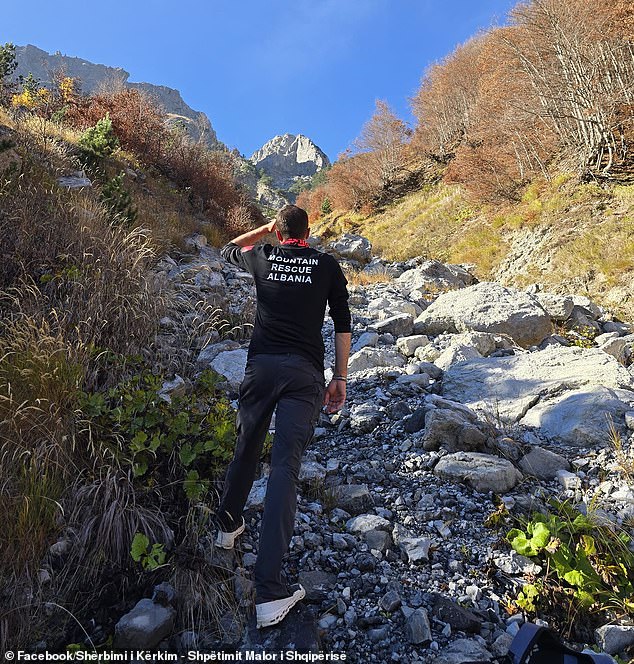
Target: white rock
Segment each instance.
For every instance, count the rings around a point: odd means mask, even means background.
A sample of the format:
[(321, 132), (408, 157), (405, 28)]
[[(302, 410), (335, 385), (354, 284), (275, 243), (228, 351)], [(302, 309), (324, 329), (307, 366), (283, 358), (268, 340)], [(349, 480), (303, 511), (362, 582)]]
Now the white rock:
[(506, 334), (522, 346), (527, 347), (539, 343), (553, 331), (550, 318), (535, 298), (523, 292), (491, 282), (483, 282), (463, 289), (442, 294), (415, 320), (414, 332), (435, 335), (445, 332), (456, 332), (479, 331)]
[(612, 655), (621, 652), (626, 648), (634, 643), (634, 625), (614, 625), (608, 624), (597, 629), (595, 633), (597, 644), (607, 653)]
[(401, 367), (405, 365), (406, 361), (404, 357), (398, 352), (384, 349), (365, 348), (352, 355), (349, 360), (348, 369), (350, 373), (362, 371), (372, 368), (381, 367)]
[(425, 335), (413, 335), (411, 336), (402, 336), (396, 340), (396, 345), (399, 351), (404, 355), (408, 357), (412, 357), (418, 347), (424, 346), (430, 343), (429, 338)]
[[(445, 373), (443, 380), (443, 395), (486, 413), (504, 423), (520, 422), (529, 426), (539, 426), (551, 437), (562, 436), (569, 442), (581, 444), (598, 442), (597, 434), (604, 443), (607, 424), (606, 414), (612, 413), (616, 425), (622, 426), (624, 412), (631, 409), (628, 405), (628, 391), (634, 387), (633, 376), (613, 358), (597, 349), (549, 347), (542, 351), (498, 358), (477, 359), (453, 365)], [(573, 401), (576, 408), (587, 406), (583, 411), (592, 419), (585, 426), (572, 406)], [(582, 392), (593, 386), (605, 386), (598, 391)]]
[(476, 490), (483, 493), (490, 491), (498, 493), (504, 493), (511, 490), (522, 478), (521, 474), (509, 461), (486, 454), (474, 452), (458, 452), (441, 457), (433, 472), (438, 476), (449, 481), (464, 483)]
[(247, 349), (241, 349), (223, 351), (214, 358), (210, 365), (212, 369), (225, 378), (230, 385), (232, 389), (237, 390), (244, 378), (246, 364), (247, 362)]
[(363, 514), (352, 518), (346, 522), (346, 528), (348, 532), (355, 534), (363, 534), (372, 530), (381, 530), (388, 531), (392, 528), (390, 521), (380, 516), (373, 514)]
[(525, 473), (544, 480), (555, 479), (558, 470), (570, 470), (570, 464), (565, 458), (560, 455), (540, 447), (535, 447), (528, 452), (519, 462), (520, 469)]
[(254, 482), (247, 499), (246, 506), (248, 508), (259, 509), (263, 508), (265, 499), (268, 482), (268, 477), (263, 477)]
[(363, 348), (368, 347), (375, 347), (378, 341), (379, 336), (376, 332), (372, 331), (364, 331), (360, 336), (356, 343), (352, 347), (352, 352), (355, 353)]
[(344, 233), (339, 239), (329, 245), (330, 249), (343, 258), (357, 261), (363, 263), (369, 262), (372, 257), (372, 245), (368, 239), (359, 235)]
[(577, 489), (581, 487), (581, 479), (575, 474), (565, 470), (559, 470), (556, 474), (558, 480), (565, 490), (572, 490)]
[(428, 260), (419, 266), (404, 272), (396, 281), (406, 292), (419, 290), (436, 292), (442, 290), (462, 288), (466, 285), (473, 284), (476, 280), (467, 270), (457, 265), (446, 265), (434, 260)]
[(563, 322), (571, 315), (574, 305), (572, 297), (559, 295), (553, 293), (539, 292), (534, 295), (541, 305), (552, 319), (559, 322)]
[(444, 371), (456, 363), (483, 357), (476, 348), (470, 346), (458, 345), (453, 345), (440, 353), (434, 364)]
[(405, 313), (398, 314), (372, 324), (373, 329), (380, 335), (383, 334), (391, 334), (395, 337), (399, 337), (411, 335), (414, 324), (414, 319), (412, 315)]
[(551, 439), (557, 439), (569, 444), (583, 447), (603, 444), (610, 439), (610, 421), (621, 435), (625, 432), (624, 415), (634, 404), (634, 392), (608, 388), (601, 386), (590, 386), (581, 389), (567, 392), (540, 402), (533, 406), (520, 421), (523, 425), (539, 427), (541, 435)]

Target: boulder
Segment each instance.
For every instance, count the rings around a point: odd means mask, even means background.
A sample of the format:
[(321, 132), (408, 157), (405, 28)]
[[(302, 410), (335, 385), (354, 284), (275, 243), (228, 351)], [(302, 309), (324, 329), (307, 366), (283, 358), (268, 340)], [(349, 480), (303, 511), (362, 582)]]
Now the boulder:
[(70, 175), (57, 178), (57, 184), (61, 187), (71, 189), (77, 189), (87, 187), (92, 187), (92, 181), (85, 175), (84, 171), (75, 171)]
[(475, 348), (471, 346), (461, 345), (451, 345), (446, 349), (435, 359), (434, 364), (444, 371), (456, 363), (477, 358), (481, 358), (482, 354)]
[(497, 493), (506, 493), (516, 486), (522, 478), (521, 474), (509, 461), (486, 454), (474, 452), (457, 452), (441, 458), (433, 472), (442, 479), (466, 484), (476, 491), (483, 493), (490, 491)]
[[(634, 377), (612, 357), (597, 349), (586, 349), (574, 347), (551, 346), (541, 351), (510, 356), (471, 360), (453, 365), (445, 373), (443, 379), (443, 395), (477, 410), (485, 412), (504, 423), (519, 422), (539, 426), (548, 421), (551, 431), (555, 423), (540, 414), (537, 421), (537, 413), (526, 421), (522, 420), (536, 404), (540, 404), (539, 414), (551, 402), (565, 406), (567, 397), (573, 391), (593, 386), (630, 390), (634, 388)], [(601, 404), (597, 404), (599, 412), (594, 416), (605, 419), (606, 410)], [(624, 392), (618, 391), (619, 399)]]
[(225, 351), (235, 350), (240, 348), (240, 344), (238, 342), (231, 340), (225, 340), (220, 342), (208, 345), (202, 349), (198, 356), (196, 361), (198, 366), (207, 366), (221, 353)]
[(569, 318), (572, 312), (574, 305), (572, 297), (559, 295), (553, 293), (539, 292), (534, 295), (541, 305), (553, 321), (559, 322), (563, 322)]
[(450, 452), (467, 451), (478, 451), (484, 448), (488, 438), (487, 434), (482, 431), (475, 415), (467, 416), (461, 411), (436, 408), (428, 411), (425, 416), (425, 431), (422, 441), (422, 445), (425, 450), (436, 450), (443, 448)]
[(380, 516), (373, 514), (362, 514), (349, 519), (346, 523), (346, 529), (349, 533), (356, 534), (364, 534), (372, 530), (377, 530), (388, 531), (392, 528), (390, 521)]
[(520, 460), (519, 465), (520, 469), (525, 473), (543, 480), (551, 480), (555, 478), (559, 470), (570, 470), (570, 464), (565, 458), (560, 455), (540, 447), (534, 447)]
[(469, 639), (458, 639), (445, 648), (442, 652), (434, 661), (434, 664), (464, 664), (467, 662), (490, 662), (492, 658), (492, 654), (478, 641)]
[(377, 427), (383, 419), (383, 414), (373, 402), (364, 402), (366, 403), (356, 404), (350, 409), (350, 424), (352, 429), (357, 433), (369, 433)]
[(401, 313), (372, 324), (372, 328), (379, 334), (391, 334), (395, 337), (410, 336), (413, 330), (414, 322), (413, 316), (407, 313)]
[(327, 469), (321, 464), (315, 461), (302, 461), (300, 468), (298, 480), (301, 484), (311, 486), (322, 484), (326, 477), (327, 473)]
[(373, 507), (374, 502), (368, 489), (367, 485), (363, 484), (357, 485), (351, 484), (349, 485), (341, 485), (336, 488), (335, 495), (338, 507), (351, 514), (359, 514), (363, 512), (367, 509)]
[(506, 334), (523, 347), (539, 344), (543, 339), (552, 333), (552, 325), (549, 316), (534, 297), (524, 292), (490, 282), (483, 282), (463, 289), (442, 294), (415, 320), (414, 333), (436, 335), (445, 332), (458, 332), (477, 331)]
[(359, 338), (352, 347), (352, 352), (355, 353), (362, 349), (366, 347), (375, 347), (378, 341), (379, 337), (378, 332), (370, 331), (366, 331), (361, 334)]
[(413, 317), (418, 316), (422, 311), (422, 307), (412, 302), (405, 300), (392, 298), (388, 299), (384, 297), (373, 299), (368, 305), (368, 312), (370, 316), (383, 320), (397, 314), (409, 314)]
[(400, 524), (396, 524), (393, 529), (392, 533), (393, 541), (399, 548), (406, 557), (409, 563), (429, 562), (429, 554), (432, 542), (428, 537), (422, 537), (414, 535)]
[(122, 617), (115, 626), (114, 647), (122, 649), (150, 649), (155, 647), (173, 631), (176, 612), (171, 606), (164, 606), (154, 602), (150, 599), (145, 598), (140, 600), (131, 611)]
[(378, 348), (364, 348), (350, 356), (348, 365), (348, 369), (350, 373), (358, 372), (377, 367), (401, 367), (406, 364), (406, 360), (399, 352), (395, 351)]
[(429, 643), (432, 639), (432, 635), (428, 615), (423, 607), (414, 610), (406, 620), (405, 629), (406, 636), (409, 642), (416, 645), (425, 643)]
[(459, 265), (446, 265), (434, 260), (429, 260), (416, 267), (406, 271), (395, 280), (405, 292), (410, 292), (415, 290), (433, 292), (444, 290), (463, 288), (476, 282), (475, 277)]
[(339, 239), (329, 245), (331, 250), (343, 258), (356, 261), (360, 263), (368, 263), (372, 257), (372, 245), (368, 239), (359, 235), (344, 233)]
[(418, 347), (424, 346), (430, 343), (429, 338), (425, 335), (413, 335), (411, 336), (402, 336), (396, 340), (396, 345), (399, 351), (404, 355), (408, 357), (412, 357)]
[(482, 619), (473, 612), (461, 606), (456, 602), (447, 597), (436, 593), (433, 597), (433, 614), (441, 621), (449, 624), (454, 630), (479, 634), (481, 626)]
[(312, 571), (299, 571), (299, 583), (306, 589), (306, 596), (309, 601), (321, 601), (325, 599), (330, 591), (337, 585), (337, 577), (335, 574), (318, 570)]
[(626, 336), (608, 338), (599, 343), (599, 338), (595, 339), (595, 342), (601, 350), (613, 356), (617, 361), (625, 366), (630, 362), (634, 351), (634, 335), (628, 335)]
[(626, 435), (625, 415), (634, 405), (634, 392), (600, 386), (590, 386), (577, 390), (568, 391), (539, 402), (532, 407), (520, 421), (524, 425), (538, 427), (542, 435), (548, 438), (560, 440), (568, 444), (584, 447), (603, 444), (611, 438), (610, 425), (614, 427), (619, 434)]
[(621, 652), (626, 648), (634, 644), (634, 625), (621, 625), (607, 624), (598, 628), (595, 632), (596, 642), (602, 650), (611, 655), (617, 654)]
[(233, 390), (237, 390), (242, 382), (244, 377), (247, 360), (247, 350), (241, 348), (236, 350), (224, 351), (217, 355), (212, 361), (210, 365), (212, 369), (225, 378)]

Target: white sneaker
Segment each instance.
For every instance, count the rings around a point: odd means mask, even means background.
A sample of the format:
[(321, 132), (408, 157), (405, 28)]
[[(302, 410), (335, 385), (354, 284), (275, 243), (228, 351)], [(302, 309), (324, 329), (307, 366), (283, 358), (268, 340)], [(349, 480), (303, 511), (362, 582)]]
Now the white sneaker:
[(243, 517), (242, 522), (240, 526), (235, 530), (231, 532), (226, 532), (219, 530), (216, 537), (215, 544), (217, 546), (224, 549), (233, 549), (235, 541), (239, 535), (243, 533), (245, 529), (245, 522)]
[(293, 594), (288, 597), (259, 604), (256, 604), (257, 629), (274, 625), (282, 621), (293, 607), (302, 599), (305, 597), (305, 590), (299, 583), (289, 587)]

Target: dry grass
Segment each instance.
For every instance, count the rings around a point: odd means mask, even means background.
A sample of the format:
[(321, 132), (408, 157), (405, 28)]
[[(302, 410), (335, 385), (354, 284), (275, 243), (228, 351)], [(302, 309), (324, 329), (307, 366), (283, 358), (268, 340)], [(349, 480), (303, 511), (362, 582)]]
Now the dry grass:
[(346, 278), (350, 286), (364, 286), (379, 283), (388, 283), (394, 280), (383, 267), (370, 272), (358, 270), (347, 270), (345, 273)]
[[(125, 570), (133, 564), (130, 554), (131, 543), (136, 533), (143, 533), (153, 542), (158, 542), (171, 546), (175, 535), (167, 524), (161, 509), (161, 496), (155, 491), (142, 505), (128, 472), (112, 467), (104, 466), (93, 481), (86, 483), (84, 478), (79, 478), (69, 499), (72, 510), (68, 516), (68, 524), (77, 534), (74, 559), (67, 567), (72, 570), (79, 566), (83, 568), (81, 576), (81, 584), (97, 579), (106, 564)], [(148, 504), (155, 506), (149, 509)]]

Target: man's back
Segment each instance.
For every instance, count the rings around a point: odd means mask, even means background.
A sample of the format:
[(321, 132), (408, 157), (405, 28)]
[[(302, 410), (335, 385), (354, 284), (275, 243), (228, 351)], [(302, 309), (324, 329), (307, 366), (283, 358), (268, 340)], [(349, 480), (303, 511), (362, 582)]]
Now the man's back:
[(255, 325), (249, 351), (250, 356), (262, 353), (278, 353), (295, 352), (307, 357), (315, 366), (323, 368), (324, 349), (321, 331), (327, 302), (337, 331), (349, 331), (350, 322), (347, 301), (346, 280), (336, 260), (331, 256), (307, 246), (293, 244), (248, 246), (241, 248), (230, 243), (223, 250), (223, 256), (233, 263), (247, 269), (254, 277), (258, 302)]

